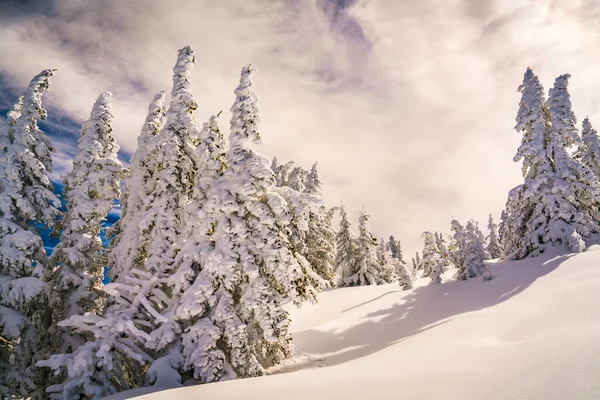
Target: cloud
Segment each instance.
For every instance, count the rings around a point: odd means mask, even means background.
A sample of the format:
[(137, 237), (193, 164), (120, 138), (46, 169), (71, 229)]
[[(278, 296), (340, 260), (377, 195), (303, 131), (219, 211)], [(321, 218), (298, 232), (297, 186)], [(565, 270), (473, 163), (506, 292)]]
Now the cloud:
[[(571, 93), (576, 114), (581, 118), (587, 114), (600, 126), (597, 66), (600, 56), (597, 41), (600, 13), (595, 1), (529, 1), (425, 0), (417, 2), (404, 0), (220, 1), (141, 2), (56, 0), (41, 11), (28, 13), (20, 11), (0, 24), (0, 73), (7, 77), (10, 89), (23, 88), (32, 76), (45, 68), (59, 68), (45, 102), (56, 114), (79, 123), (86, 119), (97, 95), (103, 90), (112, 90), (116, 121), (113, 129), (124, 152), (132, 152), (154, 92), (171, 89), (171, 70), (179, 47), (193, 45), (199, 63), (192, 76), (200, 121), (231, 106), (240, 68), (250, 62), (258, 69), (256, 83), (263, 115), (261, 153), (307, 166), (318, 160), (328, 202), (334, 206), (342, 199), (354, 218), (363, 204), (371, 216), (371, 227), (378, 236), (393, 234), (402, 239), (409, 253), (418, 247), (422, 230), (448, 230), (451, 215), (462, 220), (474, 217), (484, 222), (490, 212), (498, 217), (509, 189), (520, 182), (520, 167), (511, 161), (520, 139), (512, 128), (519, 99), (516, 89), (527, 66), (532, 66), (548, 90), (556, 76), (569, 71), (572, 75)], [(66, 165), (69, 151), (57, 154), (57, 164)]]

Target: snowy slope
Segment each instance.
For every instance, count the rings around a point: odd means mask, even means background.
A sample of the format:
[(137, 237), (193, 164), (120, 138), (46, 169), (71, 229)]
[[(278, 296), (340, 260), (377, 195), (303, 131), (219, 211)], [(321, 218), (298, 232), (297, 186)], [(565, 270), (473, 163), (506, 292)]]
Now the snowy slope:
[[(321, 294), (319, 304), (292, 310), (292, 329), (298, 357), (266, 377), (231, 381), (155, 392), (138, 398), (143, 400), (202, 399), (299, 399), (483, 399), (600, 399), (600, 267), (600, 247), (582, 254), (561, 256), (546, 256), (522, 261), (491, 264), (490, 268), (496, 277), (490, 282), (475, 280), (428, 286), (425, 279), (413, 290), (402, 293), (396, 285), (335, 289)], [(145, 388), (109, 397), (113, 399), (132, 398), (149, 390)]]

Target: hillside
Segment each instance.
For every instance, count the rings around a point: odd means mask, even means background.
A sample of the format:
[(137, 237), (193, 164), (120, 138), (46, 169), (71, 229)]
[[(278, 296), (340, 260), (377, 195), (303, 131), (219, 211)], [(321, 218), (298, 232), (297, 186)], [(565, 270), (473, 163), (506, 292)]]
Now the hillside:
[[(319, 304), (292, 311), (294, 343), (300, 356), (268, 377), (231, 381), (155, 392), (138, 398), (145, 400), (180, 399), (361, 399), (365, 398), (378, 399), (597, 399), (600, 395), (600, 276), (600, 248), (596, 245), (583, 254), (541, 257), (522, 261), (489, 264), (496, 279), (489, 282), (474, 280), (429, 286), (426, 280), (420, 280), (414, 290), (402, 292), (394, 285), (336, 289), (321, 294)], [(114, 400), (134, 397), (143, 392), (132, 391), (107, 398)], [(451, 279), (451, 271), (444, 278)]]

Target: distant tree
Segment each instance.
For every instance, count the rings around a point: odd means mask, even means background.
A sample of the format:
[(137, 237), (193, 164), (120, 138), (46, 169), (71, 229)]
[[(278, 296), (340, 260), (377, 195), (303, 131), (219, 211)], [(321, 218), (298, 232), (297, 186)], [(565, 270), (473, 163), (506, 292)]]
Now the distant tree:
[(436, 238), (434, 234), (430, 232), (426, 231), (421, 236), (424, 240), (424, 247), (422, 252), (423, 256), (421, 263), (421, 268), (423, 271), (423, 277), (428, 277), (432, 274), (434, 269), (438, 263), (441, 258), (439, 252), (439, 250), (436, 245)]
[(376, 285), (385, 283), (385, 274), (377, 260), (377, 241), (368, 229), (368, 220), (369, 216), (363, 210), (359, 217), (359, 235), (356, 239), (354, 245), (352, 261), (346, 265), (342, 275), (342, 280), (339, 285), (344, 286)]
[(338, 286), (346, 286), (345, 282), (346, 278), (352, 276), (354, 271), (358, 269), (357, 248), (354, 238), (350, 229), (351, 225), (348, 219), (345, 207), (342, 205), (340, 208), (340, 217), (339, 228), (336, 234), (336, 256), (334, 260), (334, 265), (337, 276), (339, 277)]
[(479, 241), (480, 241), (483, 247), (483, 254), (484, 260), (488, 260), (492, 258), (487, 250), (486, 240), (485, 236), (479, 227), (479, 224), (476, 222), (474, 222), (474, 226), (475, 232)]
[(494, 259), (501, 258), (503, 254), (498, 235), (498, 226), (494, 222), (491, 213), (489, 216), (487, 228), (489, 232), (487, 239), (488, 244), (486, 249), (491, 258)]
[(277, 186), (276, 190), (288, 203), (291, 216), (288, 228), (288, 237), (294, 251), (298, 256), (299, 262), (311, 264), (308, 270), (312, 270), (318, 275), (312, 278), (314, 286), (320, 289), (334, 285), (334, 275), (332, 263), (335, 256), (335, 247), (334, 230), (330, 220), (328, 219), (321, 190), (321, 183), (315, 163), (309, 172), (300, 167), (292, 167), (294, 163), (290, 162), (280, 167), (275, 157), (270, 168), (275, 171)]
[(406, 266), (405, 260), (404, 262), (403, 258), (403, 252), (402, 250), (400, 241), (395, 239), (395, 238), (392, 234), (389, 238), (388, 243), (389, 250), (391, 251), (393, 257), (397, 259)]
[(53, 350), (51, 337), (48, 333), (52, 322), (52, 312), (48, 301), (52, 288), (51, 282), (53, 270), (48, 261), (41, 238), (34, 224), (41, 224), (48, 228), (53, 227), (58, 215), (60, 202), (53, 193), (53, 187), (48, 176), (52, 169), (52, 143), (38, 127), (37, 121), (46, 119), (47, 113), (42, 104), (42, 95), (48, 89), (53, 70), (45, 70), (33, 78), (23, 96), (8, 114), (6, 125), (0, 128), (1, 149), (0, 154), (0, 398), (15, 398), (46, 399), (45, 385), (50, 378), (47, 370), (34, 368), (37, 361), (48, 357)]
[(417, 270), (421, 270), (423, 267), (422, 261), (420, 255), (418, 251), (417, 250), (415, 258), (417, 267)]
[(376, 254), (377, 260), (379, 264), (380, 268), (380, 275), (383, 281), (387, 283), (393, 282), (397, 280), (397, 266), (399, 263), (397, 259), (393, 257), (391, 251), (387, 247), (387, 243), (382, 237), (377, 247)]
[[(338, 209), (337, 207), (327, 210), (324, 205), (319, 205), (318, 208), (314, 207), (309, 208), (308, 230), (305, 236), (304, 241), (306, 245), (306, 251), (304, 255), (314, 271), (327, 283), (327, 286), (335, 286), (335, 280), (334, 263), (336, 251), (335, 242), (336, 234), (333, 224), (333, 218)], [(304, 193), (314, 197), (318, 200), (320, 204), (324, 204), (322, 192), (322, 183), (319, 177), (316, 162), (305, 176), (304, 185)]]
[(457, 261), (458, 273), (457, 277), (460, 281), (475, 277), (480, 276), (484, 273), (484, 247), (480, 237), (477, 233), (476, 223), (472, 220), (467, 223), (465, 230), (457, 221), (453, 221), (452, 225), (457, 245)]
[(578, 159), (594, 173), (596, 177), (600, 177), (600, 139), (596, 130), (592, 126), (587, 116), (583, 121), (581, 134), (582, 140), (579, 144), (578, 153)]

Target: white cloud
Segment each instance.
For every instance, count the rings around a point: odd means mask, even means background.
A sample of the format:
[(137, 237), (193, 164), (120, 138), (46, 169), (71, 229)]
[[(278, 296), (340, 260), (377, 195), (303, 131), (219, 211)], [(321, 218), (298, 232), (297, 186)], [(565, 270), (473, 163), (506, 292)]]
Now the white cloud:
[[(117, 1), (89, 2), (59, 0), (52, 11), (0, 24), (0, 70), (15, 86), (24, 87), (30, 78), (44, 68), (59, 68), (46, 103), (80, 122), (86, 118), (97, 95), (106, 89), (114, 92), (115, 132), (121, 147), (132, 152), (150, 100), (157, 90), (170, 90), (171, 72), (178, 48), (188, 44), (194, 46), (199, 64), (192, 77), (201, 121), (231, 105), (240, 67), (250, 62), (259, 70), (256, 80), (263, 116), (261, 153), (308, 166), (318, 160), (328, 202), (335, 206), (341, 198), (355, 216), (364, 203), (376, 234), (401, 237), (408, 253), (420, 245), (421, 230), (448, 230), (451, 215), (462, 220), (474, 217), (484, 222), (489, 211), (498, 216), (510, 188), (519, 183), (519, 166), (511, 162), (520, 137), (512, 130), (519, 97), (516, 91), (526, 67), (531, 66), (549, 90), (555, 76), (569, 71), (573, 76), (571, 90), (575, 111), (581, 120), (586, 114), (600, 126), (598, 79), (596, 70), (600, 56), (597, 42), (599, 14), (592, 2), (531, 1), (515, 0), (510, 2), (466, 0), (376, 1), (333, 2), (324, 0), (304, 1), (180, 1), (175, 5), (160, 1), (130, 2)], [(352, 4), (344, 9), (331, 8), (344, 3)]]

